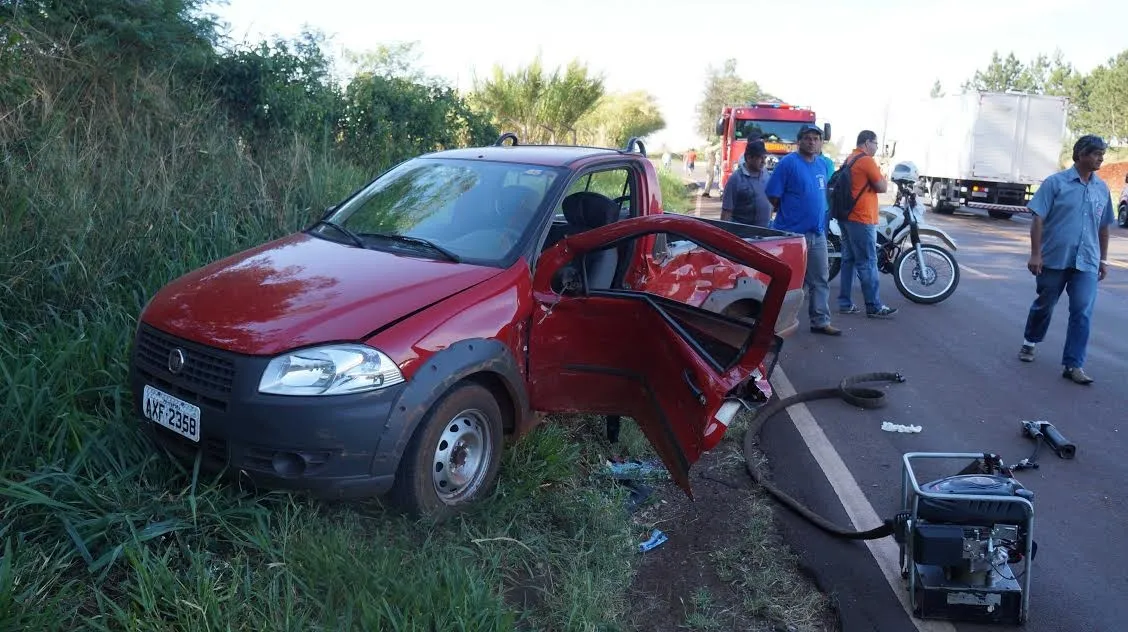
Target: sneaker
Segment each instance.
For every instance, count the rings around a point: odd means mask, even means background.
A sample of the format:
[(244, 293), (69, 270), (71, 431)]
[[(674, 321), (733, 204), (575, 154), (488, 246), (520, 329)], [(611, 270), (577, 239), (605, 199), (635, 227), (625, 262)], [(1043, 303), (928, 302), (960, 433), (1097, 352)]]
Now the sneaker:
[(861, 313), (861, 309), (856, 305), (851, 305), (847, 307), (840, 307), (838, 311), (839, 314), (857, 314)]
[(1035, 358), (1035, 349), (1034, 345), (1023, 344), (1018, 355), (1019, 359), (1024, 362), (1033, 362)]
[(1065, 367), (1062, 374), (1063, 378), (1069, 379), (1078, 384), (1091, 384), (1094, 380), (1084, 372), (1081, 367)]
[(897, 308), (892, 308), (888, 306), (883, 306), (878, 309), (873, 311), (867, 311), (867, 317), (872, 318), (886, 318), (890, 317), (898, 311)]
[(816, 327), (812, 326), (810, 329), (811, 332), (830, 336), (839, 336), (843, 333), (841, 330), (832, 326), (828, 324), (822, 327)]

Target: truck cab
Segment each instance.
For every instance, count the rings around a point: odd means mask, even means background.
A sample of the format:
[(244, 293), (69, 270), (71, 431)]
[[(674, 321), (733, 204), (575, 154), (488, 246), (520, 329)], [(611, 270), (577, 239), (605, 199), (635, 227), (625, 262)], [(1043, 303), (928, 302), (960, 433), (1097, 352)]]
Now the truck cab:
[(785, 337), (797, 327), (807, 249), (802, 235), (664, 213), (656, 171), (636, 138), (623, 149), (521, 145), (508, 133), (493, 146), (441, 151), (408, 160), (369, 182), (301, 231), (224, 258), (171, 281), (151, 298), (140, 315), (131, 358), (130, 379), (140, 425), (158, 445), (178, 458), (201, 458), (201, 466), (263, 487), (301, 490), (332, 499), (383, 495), (414, 514), (448, 515), (489, 493), (498, 475), (503, 440), (519, 437), (550, 413), (620, 415), (633, 418), (688, 495), (689, 469), (702, 454), (717, 445), (737, 411), (749, 401), (765, 401), (771, 392), (768, 380)]
[[(815, 124), (816, 113), (809, 108), (774, 102), (761, 102), (738, 106), (725, 106), (716, 123), (715, 132), (721, 139), (721, 188), (724, 188), (733, 171), (738, 168), (743, 158), (744, 151), (749, 141), (764, 140), (767, 153), (766, 170), (770, 173), (783, 156), (797, 149), (798, 133), (802, 126)], [(829, 123), (823, 125), (824, 141), (830, 141), (831, 127)]]

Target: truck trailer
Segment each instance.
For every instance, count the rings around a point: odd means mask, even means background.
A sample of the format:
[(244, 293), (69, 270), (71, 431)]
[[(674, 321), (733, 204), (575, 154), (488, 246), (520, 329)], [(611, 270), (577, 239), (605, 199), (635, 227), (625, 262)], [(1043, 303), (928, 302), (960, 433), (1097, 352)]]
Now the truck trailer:
[(883, 151), (887, 160), (911, 161), (918, 166), (921, 192), (929, 196), (935, 211), (948, 214), (963, 206), (985, 210), (995, 219), (1009, 219), (1014, 213), (1027, 213), (1026, 205), (1037, 185), (1059, 169), (1065, 136), (1068, 99), (1064, 97), (1011, 92), (972, 91), (961, 94), (926, 99), (891, 108), (883, 142)]

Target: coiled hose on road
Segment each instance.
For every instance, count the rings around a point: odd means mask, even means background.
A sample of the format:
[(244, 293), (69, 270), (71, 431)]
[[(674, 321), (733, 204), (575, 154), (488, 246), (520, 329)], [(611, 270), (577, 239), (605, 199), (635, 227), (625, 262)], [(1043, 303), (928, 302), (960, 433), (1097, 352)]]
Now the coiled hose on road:
[(882, 381), (902, 383), (906, 380), (899, 372), (873, 372), (846, 377), (835, 387), (810, 390), (767, 403), (758, 410), (750, 421), (744, 438), (743, 447), (747, 471), (753, 480), (767, 491), (782, 504), (820, 529), (834, 536), (854, 540), (866, 540), (877, 539), (894, 534), (894, 519), (886, 519), (883, 525), (866, 531), (856, 531), (843, 529), (820, 516), (765, 478), (761, 472), (754, 466), (750, 457), (762, 427), (769, 418), (796, 404), (823, 399), (840, 399), (854, 406), (865, 409), (876, 409), (885, 406), (885, 393), (881, 390), (856, 386), (857, 384)]

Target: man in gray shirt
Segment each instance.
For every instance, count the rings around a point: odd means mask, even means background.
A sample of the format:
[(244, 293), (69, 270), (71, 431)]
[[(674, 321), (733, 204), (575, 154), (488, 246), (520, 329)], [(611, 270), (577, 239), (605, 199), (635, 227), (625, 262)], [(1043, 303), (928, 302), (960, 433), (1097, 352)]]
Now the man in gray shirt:
[(1097, 285), (1107, 274), (1109, 227), (1114, 221), (1110, 190), (1095, 172), (1100, 169), (1107, 145), (1099, 136), (1086, 135), (1079, 139), (1073, 149), (1074, 167), (1052, 175), (1043, 182), (1027, 206), (1034, 216), (1031, 226), (1031, 253), (1027, 268), (1036, 278), (1037, 296), (1029, 310), (1019, 359), (1030, 363), (1035, 357), (1035, 345), (1043, 340), (1049, 326), (1053, 310), (1063, 291), (1069, 294), (1069, 315), (1067, 333), (1062, 357), (1063, 377), (1079, 384), (1089, 384), (1094, 380), (1083, 371), (1092, 313), (1097, 294)]
[(757, 140), (748, 143), (745, 149), (744, 158), (739, 168), (733, 171), (724, 189), (721, 206), (722, 210), (721, 217), (722, 221), (732, 221), (757, 226), (766, 227), (770, 224), (772, 206), (765, 193), (767, 179), (764, 169), (767, 152), (763, 141)]

